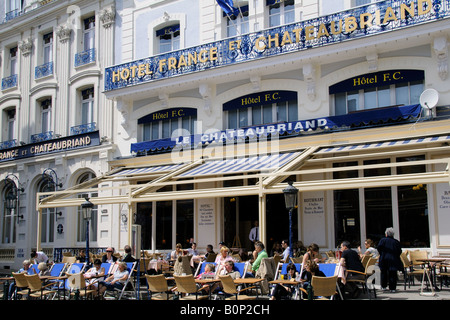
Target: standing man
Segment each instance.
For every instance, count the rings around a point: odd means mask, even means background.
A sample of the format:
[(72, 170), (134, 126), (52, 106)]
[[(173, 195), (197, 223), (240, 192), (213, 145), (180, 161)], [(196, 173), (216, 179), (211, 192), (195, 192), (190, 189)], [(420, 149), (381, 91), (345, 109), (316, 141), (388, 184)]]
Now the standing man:
[(259, 241), (259, 236), (258, 221), (255, 221), (254, 223), (254, 227), (250, 230), (249, 237), (250, 240), (252, 244), (251, 249), (252, 251), (256, 242)]
[(398, 279), (397, 275), (397, 271), (403, 271), (403, 264), (400, 257), (402, 251), (400, 242), (394, 238), (394, 230), (392, 227), (386, 229), (385, 234), (386, 237), (381, 239), (378, 244), (377, 249), (380, 254), (379, 261), (379, 265), (381, 273), (381, 285), (384, 291), (389, 284), (389, 289), (391, 293), (395, 293)]
[(34, 263), (37, 264), (41, 263), (42, 262), (48, 263), (48, 257), (44, 252), (40, 251), (32, 250), (31, 255), (31, 260), (34, 260)]

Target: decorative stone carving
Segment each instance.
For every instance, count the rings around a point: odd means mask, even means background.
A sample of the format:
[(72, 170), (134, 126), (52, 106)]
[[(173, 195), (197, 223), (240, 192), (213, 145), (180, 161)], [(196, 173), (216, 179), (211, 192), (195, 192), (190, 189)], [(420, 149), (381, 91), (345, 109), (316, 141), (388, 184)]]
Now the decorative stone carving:
[(436, 55), (437, 61), (438, 66), (437, 67), (438, 73), (441, 79), (442, 80), (446, 80), (448, 75), (448, 42), (446, 37), (438, 37), (440, 38), (435, 38), (434, 41), (433, 47)]
[(251, 75), (250, 80), (253, 86), (253, 91), (260, 91), (261, 87), (261, 77), (259, 76), (252, 76)]
[(31, 38), (27, 38), (19, 44), (19, 48), (21, 51), (23, 56), (27, 56), (31, 53), (33, 45), (32, 39)]
[(204, 104), (203, 108), (207, 115), (211, 115), (212, 110), (211, 109), (211, 87), (206, 84), (200, 84), (199, 88), (199, 92), (203, 98)]
[(100, 11), (99, 16), (100, 20), (102, 21), (104, 29), (105, 28), (110, 28), (111, 26), (115, 21), (115, 16), (116, 14), (115, 7), (114, 5), (109, 8), (104, 9)]
[(316, 72), (315, 68), (312, 64), (308, 64), (303, 66), (303, 71), (304, 79), (307, 85), (307, 94), (310, 100), (315, 100), (316, 94), (315, 90), (316, 84), (316, 79), (315, 72)]
[(368, 70), (371, 71), (376, 71), (378, 68), (378, 55), (379, 54), (374, 53), (366, 55), (366, 59), (368, 63)]
[(56, 35), (58, 36), (61, 43), (65, 43), (66, 41), (70, 39), (71, 31), (72, 31), (70, 27), (66, 24), (61, 24), (63, 25), (58, 26), (56, 30)]

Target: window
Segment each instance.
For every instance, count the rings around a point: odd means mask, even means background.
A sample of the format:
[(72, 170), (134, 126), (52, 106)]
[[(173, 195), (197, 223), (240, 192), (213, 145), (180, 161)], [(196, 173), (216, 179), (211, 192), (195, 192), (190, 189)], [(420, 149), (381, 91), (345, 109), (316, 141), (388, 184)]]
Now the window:
[(83, 35), (84, 51), (89, 50), (95, 48), (95, 18), (94, 16), (84, 20), (83, 31)]
[(226, 17), (227, 21), (227, 37), (231, 37), (250, 32), (249, 27), (249, 17), (248, 6), (242, 6), (244, 7), (240, 7), (240, 12), (238, 16), (233, 15), (229, 16)]
[(364, 5), (369, 4), (374, 1), (372, 0), (352, 0), (352, 7), (360, 6)]
[[(97, 241), (98, 217), (98, 207), (95, 205), (93, 205), (91, 219), (89, 222), (89, 241)], [(82, 211), (79, 205), (77, 217), (78, 221), (77, 226), (78, 226), (77, 235), (77, 241), (82, 242), (86, 241), (86, 230), (87, 224), (83, 217)], [(82, 174), (78, 180), (77, 184), (80, 184), (86, 182), (95, 178), (94, 174), (90, 172)], [(98, 196), (98, 192), (85, 192), (79, 195), (80, 198), (93, 198)], [(97, 188), (97, 186), (93, 186), (90, 188)]]
[(43, 63), (45, 64), (53, 61), (53, 33), (48, 33), (43, 36)]
[(174, 135), (179, 136), (186, 136), (188, 132), (188, 134), (195, 134), (195, 124), (197, 119), (196, 115), (191, 115), (178, 118), (149, 122), (143, 124), (143, 133), (142, 137), (143, 141), (148, 141), (161, 139), (170, 138)]
[(7, 130), (8, 130), (7, 134), (7, 138), (6, 140), (10, 141), (14, 139), (15, 137), (15, 130), (16, 114), (16, 110), (14, 109), (10, 109), (6, 111), (7, 125)]
[(93, 123), (94, 121), (94, 88), (90, 88), (88, 89), (82, 90), (81, 94), (82, 98), (81, 119), (81, 124), (86, 124)]
[(44, 133), (50, 131), (51, 131), (51, 99), (46, 99), (40, 102), (41, 123), (41, 132)]
[(10, 60), (10, 74), (11, 76), (17, 74), (17, 47), (14, 47), (10, 49), (10, 56), (9, 54)]
[[(55, 212), (55, 208), (42, 208), (41, 240), (42, 243), (50, 243), (54, 242), (55, 226), (55, 219), (56, 221)], [(41, 181), (39, 188), (39, 192), (51, 192), (55, 191), (55, 187), (54, 182), (53, 184), (51, 180), (45, 179)], [(42, 198), (49, 196), (47, 195), (43, 195)]]
[(298, 120), (298, 111), (297, 100), (290, 100), (286, 101), (275, 103), (230, 110), (226, 112), (227, 116), (227, 129), (234, 129), (248, 126), (266, 124), (277, 122), (288, 122)]
[[(2, 244), (12, 243), (16, 243), (16, 222), (15, 224), (16, 209), (7, 209), (6, 204), (6, 200), (8, 196), (17, 196), (16, 192), (9, 182), (3, 190), (3, 204), (2, 209), (3, 215), (1, 223), (2, 227)], [(11, 183), (15, 183), (12, 180)], [(9, 179), (6, 181), (10, 181)]]
[(159, 40), (159, 53), (163, 53), (172, 51), (180, 49), (180, 25), (176, 24), (171, 26), (160, 29), (156, 31), (156, 36)]
[(269, 27), (273, 27), (291, 23), (295, 22), (295, 12), (294, 8), (295, 0), (286, 0), (282, 1), (276, 0), (270, 0), (266, 2), (269, 4)]

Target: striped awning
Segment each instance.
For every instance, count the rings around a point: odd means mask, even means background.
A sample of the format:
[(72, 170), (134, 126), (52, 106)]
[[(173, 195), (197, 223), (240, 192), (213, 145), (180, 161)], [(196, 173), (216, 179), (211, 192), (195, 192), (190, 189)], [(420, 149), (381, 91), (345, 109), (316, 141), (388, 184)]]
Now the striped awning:
[(294, 152), (292, 153), (283, 153), (268, 155), (253, 156), (233, 159), (215, 160), (206, 161), (205, 163), (181, 174), (179, 177), (192, 177), (204, 175), (215, 175), (250, 172), (272, 171), (280, 168), (301, 154), (301, 152)]
[(129, 168), (125, 168), (122, 170), (113, 174), (112, 176), (125, 176), (136, 175), (145, 174), (160, 173), (164, 173), (172, 171), (182, 166), (184, 164), (174, 164), (172, 165), (165, 165), (155, 166), (143, 167)]
[(364, 144), (347, 145), (332, 147), (326, 147), (321, 149), (316, 152), (316, 154), (320, 154), (341, 152), (345, 152), (362, 150), (367, 150), (386, 147), (396, 147), (400, 146), (411, 145), (419, 143), (442, 142), (450, 142), (450, 135), (444, 135), (442, 136), (436, 136), (420, 138), (400, 140), (386, 141)]

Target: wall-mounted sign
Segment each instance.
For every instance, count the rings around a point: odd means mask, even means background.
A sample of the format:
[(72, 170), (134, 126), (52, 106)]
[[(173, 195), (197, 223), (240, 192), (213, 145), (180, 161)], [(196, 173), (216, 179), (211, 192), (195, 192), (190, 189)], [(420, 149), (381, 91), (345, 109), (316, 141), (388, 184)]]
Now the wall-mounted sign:
[(285, 91), (279, 90), (277, 91), (266, 91), (240, 97), (223, 104), (223, 110), (226, 111), (235, 109), (246, 108), (268, 104), (283, 102), (290, 100), (297, 100), (297, 92), (289, 91)]
[(71, 150), (100, 145), (99, 131), (96, 131), (87, 133), (49, 140), (2, 150), (0, 150), (0, 162), (25, 158)]
[(139, 119), (138, 120), (138, 124), (143, 124), (157, 121), (175, 119), (183, 117), (192, 116), (196, 116), (197, 114), (197, 109), (193, 108), (169, 108), (171, 109), (166, 109), (157, 111), (147, 115)]
[(340, 82), (334, 85), (329, 87), (329, 93), (333, 94), (341, 92), (345, 92), (362, 89), (394, 84), (398, 83), (402, 83), (416, 81), (425, 79), (424, 71), (420, 70), (389, 70), (373, 73), (360, 75)]
[(105, 73), (105, 92), (135, 85), (211, 69), (218, 67), (320, 47), (349, 40), (357, 39), (410, 27), (416, 25), (435, 21), (450, 17), (450, 0), (435, 1), (425, 0), (393, 1), (382, 1), (340, 12), (330, 15), (243, 35), (155, 56), (106, 68)]

